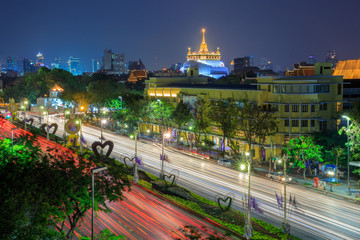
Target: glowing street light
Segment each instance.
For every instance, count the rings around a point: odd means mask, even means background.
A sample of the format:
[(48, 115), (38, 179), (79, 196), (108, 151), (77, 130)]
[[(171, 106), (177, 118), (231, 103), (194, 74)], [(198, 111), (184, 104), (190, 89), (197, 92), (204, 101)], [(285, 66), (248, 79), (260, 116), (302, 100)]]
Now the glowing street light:
[(161, 160), (160, 158), (161, 162), (161, 166), (160, 179), (162, 179), (163, 181), (164, 177), (164, 163), (165, 159), (164, 150), (164, 144), (165, 138), (169, 138), (171, 136), (170, 132), (165, 133), (163, 134), (162, 143), (162, 149)]
[[(349, 157), (350, 159), (349, 154), (350, 154), (349, 151), (349, 137), (348, 132), (347, 135), (347, 167), (348, 183), (348, 194), (351, 195), (350, 186), (350, 176), (349, 161)], [(347, 121), (347, 132), (349, 131), (349, 124), (350, 118), (347, 116), (343, 115), (342, 118), (345, 118)]]
[(107, 170), (107, 167), (99, 167), (91, 169), (92, 179), (92, 189), (91, 187), (92, 193), (92, 207), (91, 224), (91, 239), (93, 240), (94, 238), (94, 230), (93, 232), (94, 226), (94, 174), (100, 172)]

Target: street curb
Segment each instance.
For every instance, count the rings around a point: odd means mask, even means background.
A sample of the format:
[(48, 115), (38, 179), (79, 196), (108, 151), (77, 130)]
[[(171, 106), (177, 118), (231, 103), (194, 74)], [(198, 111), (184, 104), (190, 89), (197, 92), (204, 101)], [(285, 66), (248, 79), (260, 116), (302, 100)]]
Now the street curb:
[(241, 235), (233, 230), (228, 228), (227, 227), (220, 224), (199, 213), (196, 212), (184, 206), (170, 200), (162, 196), (155, 192), (151, 191), (151, 190), (136, 183), (132, 182), (132, 184), (161, 199), (184, 210), (189, 213), (197, 216), (198, 217), (211, 224), (226, 231), (230, 232), (237, 237), (238, 237), (241, 239), (247, 239)]
[[(339, 198), (356, 203), (357, 203), (355, 199), (347, 197), (340, 195), (335, 194), (329, 191), (318, 189), (320, 188), (315, 188), (311, 186), (301, 185), (303, 184), (296, 182), (294, 182), (290, 185), (297, 188), (311, 190), (320, 193), (324, 195), (328, 195), (335, 198)], [(268, 178), (263, 176), (256, 173), (255, 174), (256, 176), (264, 179), (268, 179)]]

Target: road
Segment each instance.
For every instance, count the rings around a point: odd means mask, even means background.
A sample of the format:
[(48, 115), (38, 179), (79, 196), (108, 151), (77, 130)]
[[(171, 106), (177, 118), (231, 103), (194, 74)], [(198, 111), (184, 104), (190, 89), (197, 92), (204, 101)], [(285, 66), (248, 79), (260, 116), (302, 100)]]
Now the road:
[[(203, 236), (217, 235), (217, 233), (224, 235), (225, 231), (219, 225), (208, 219), (198, 217), (172, 204), (167, 201), (152, 194), (133, 184), (131, 190), (123, 193), (124, 201), (107, 202), (107, 206), (112, 212), (97, 212), (94, 221), (94, 233), (97, 234), (104, 229), (108, 229), (113, 233), (117, 235), (122, 235), (129, 239), (137, 240), (140, 239), (153, 240), (164, 239), (184, 239), (185, 237), (181, 230), (183, 227), (188, 225), (196, 227)], [(78, 239), (82, 236), (91, 236), (91, 210), (88, 210), (76, 229), (74, 238)], [(43, 150), (47, 150), (47, 148), (56, 149), (60, 151), (58, 153), (74, 154), (66, 148), (42, 137), (38, 137), (37, 141)], [(9, 137), (14, 126), (6, 122), (4, 125), (0, 124), (0, 138)], [(22, 129), (14, 130), (14, 137), (26, 133)], [(65, 230), (68, 230), (69, 224), (65, 222)]]
[[(289, 217), (291, 228), (291, 233), (303, 239), (360, 239), (360, 207), (358, 204), (335, 198), (328, 196), (299, 187), (291, 185), (287, 187), (287, 193), (295, 196), (299, 206), (299, 209), (293, 212)], [(224, 194), (233, 193), (236, 197), (233, 207), (238, 210), (242, 211), (241, 199), (244, 193), (247, 192), (247, 174), (239, 173), (238, 171), (220, 166), (207, 160), (203, 160), (185, 155), (179, 152), (166, 149), (166, 154), (169, 156), (170, 162), (165, 164), (165, 170), (170, 173), (174, 168), (180, 172), (178, 184), (200, 195), (213, 200), (217, 194)], [(267, 222), (279, 227), (282, 221), (281, 214), (276, 204), (275, 192), (281, 192), (283, 188), (282, 184), (254, 176), (251, 176), (251, 193), (260, 203), (261, 208), (265, 211), (263, 214), (254, 213), (254, 216)], [(161, 165), (159, 158), (162, 147), (140, 141), (138, 144), (138, 151), (144, 159), (144, 170), (155, 175), (159, 175)], [(126, 137), (116, 135), (110, 132), (106, 131), (103, 136), (108, 140), (113, 141), (115, 146), (112, 156), (120, 160), (124, 154), (129, 156), (134, 154), (134, 140)], [(83, 135), (89, 146), (94, 141), (99, 141), (100, 129), (83, 125)], [(63, 120), (55, 117), (51, 117), (48, 122), (57, 122), (59, 125), (58, 135), (62, 136), (63, 124)]]
[[(97, 233), (101, 230), (106, 228), (117, 235), (123, 235), (127, 239), (135, 240), (142, 239), (151, 240), (185, 238), (183, 234), (180, 230), (183, 226), (188, 225), (195, 226), (205, 236), (215, 235), (217, 233), (224, 233), (222, 229), (216, 228), (210, 223), (191, 214), (133, 185), (131, 191), (123, 193), (125, 198), (123, 201), (108, 203), (107, 204), (112, 213), (97, 212), (94, 222), (94, 232)], [(84, 219), (80, 223), (80, 228), (74, 232), (77, 238), (91, 235), (91, 211), (88, 211)]]

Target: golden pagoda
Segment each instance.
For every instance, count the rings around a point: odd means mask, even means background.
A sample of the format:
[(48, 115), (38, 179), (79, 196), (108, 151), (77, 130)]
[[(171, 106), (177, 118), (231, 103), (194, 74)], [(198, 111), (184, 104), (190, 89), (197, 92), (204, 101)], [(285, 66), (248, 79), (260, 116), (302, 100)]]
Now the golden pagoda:
[(192, 60), (196, 61), (201, 60), (219, 60), (221, 59), (221, 55), (218, 47), (216, 52), (212, 51), (209, 51), (208, 48), (207, 44), (205, 40), (205, 28), (202, 29), (203, 36), (199, 51), (191, 52), (191, 48), (190, 47), (188, 48), (187, 61)]

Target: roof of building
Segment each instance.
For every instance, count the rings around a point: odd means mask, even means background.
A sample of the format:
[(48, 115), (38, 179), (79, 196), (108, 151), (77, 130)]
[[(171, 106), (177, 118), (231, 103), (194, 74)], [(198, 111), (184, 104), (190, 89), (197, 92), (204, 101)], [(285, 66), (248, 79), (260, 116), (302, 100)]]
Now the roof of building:
[(339, 61), (333, 73), (333, 75), (342, 75), (344, 80), (347, 79), (360, 79), (360, 59), (356, 59), (358, 60), (353, 60)]

